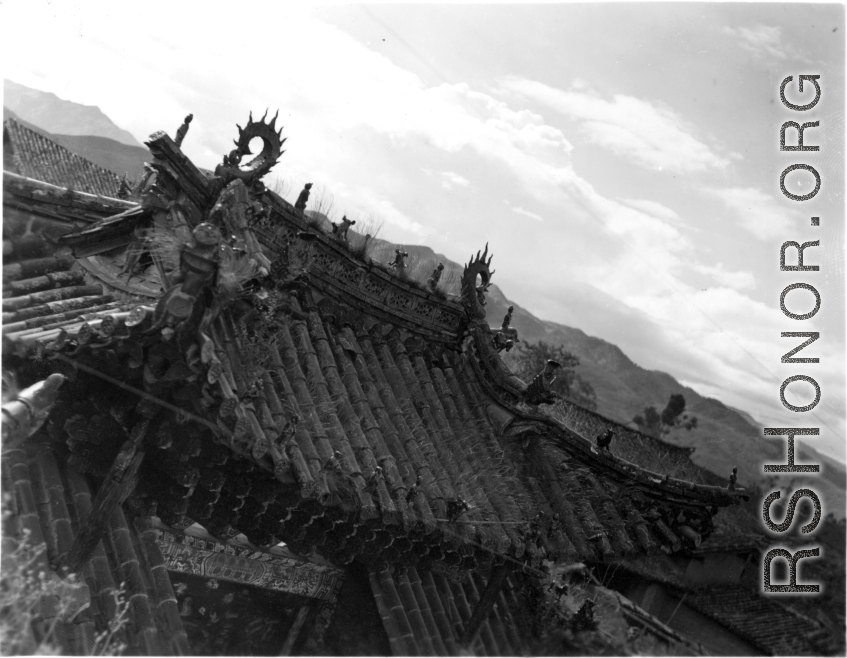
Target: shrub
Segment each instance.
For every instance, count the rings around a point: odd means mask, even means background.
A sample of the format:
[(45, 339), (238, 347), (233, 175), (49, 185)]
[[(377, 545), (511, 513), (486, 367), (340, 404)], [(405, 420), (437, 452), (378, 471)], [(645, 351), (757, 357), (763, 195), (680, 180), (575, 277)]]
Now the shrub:
[[(86, 585), (74, 574), (62, 578), (46, 567), (45, 544), (34, 545), (26, 532), (20, 540), (4, 537), (4, 549), (0, 566), (0, 655), (60, 655), (69, 653), (66, 629), (73, 624), (80, 612), (87, 607), (88, 593)], [(128, 605), (121, 590), (112, 592), (116, 603), (116, 614), (105, 629), (94, 636), (93, 644), (88, 647), (88, 655), (121, 655), (127, 647), (122, 641), (122, 630), (127, 622)], [(75, 653), (82, 647), (75, 647)]]

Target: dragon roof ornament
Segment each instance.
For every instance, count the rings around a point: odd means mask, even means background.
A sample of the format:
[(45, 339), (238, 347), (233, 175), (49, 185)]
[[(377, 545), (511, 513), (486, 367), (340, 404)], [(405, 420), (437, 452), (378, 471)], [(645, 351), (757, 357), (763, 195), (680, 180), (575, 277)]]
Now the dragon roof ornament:
[[(215, 175), (222, 178), (226, 184), (236, 179), (242, 179), (248, 186), (265, 176), (276, 163), (283, 152), (282, 147), (286, 139), (282, 138), (282, 128), (276, 130), (275, 123), (278, 117), (278, 111), (269, 123), (264, 122), (267, 115), (267, 109), (264, 116), (258, 121), (254, 121), (251, 111), (247, 125), (243, 128), (237, 124), (239, 135), (238, 139), (234, 141), (236, 148), (224, 157), (222, 164), (218, 165), (215, 170)], [(252, 139), (257, 137), (263, 140), (262, 151), (254, 158), (242, 166), (241, 159), (246, 155), (252, 155), (249, 145)]]
[[(490, 281), (494, 271), (489, 268), (493, 255), (488, 255), (488, 243), (482, 253), (478, 252), (475, 258), (472, 256), (470, 261), (464, 267), (461, 284), (461, 296), (464, 307), (470, 321), (482, 321), (486, 318), (485, 295), (490, 285)], [(476, 283), (479, 276), (480, 284)]]

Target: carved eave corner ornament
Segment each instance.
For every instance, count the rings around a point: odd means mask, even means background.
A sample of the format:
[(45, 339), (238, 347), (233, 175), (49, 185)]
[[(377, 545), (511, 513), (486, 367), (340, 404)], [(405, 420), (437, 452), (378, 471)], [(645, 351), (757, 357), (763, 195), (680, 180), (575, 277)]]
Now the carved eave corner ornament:
[[(486, 242), (485, 251), (477, 253), (476, 257), (472, 256), (469, 262), (465, 265), (461, 283), (461, 294), (464, 307), (470, 324), (483, 323), (486, 317), (485, 296), (491, 284), (490, 282), (494, 271), (489, 268), (493, 255), (488, 256), (488, 246)], [(477, 284), (477, 277), (479, 277), (480, 285)]]
[[(461, 282), (461, 299), (467, 319), (467, 326), (465, 343), (466, 351), (483, 384), (496, 399), (512, 404), (527, 402), (531, 404), (555, 402), (555, 394), (527, 397), (528, 386), (508, 368), (499, 356), (500, 351), (510, 348), (518, 339), (516, 330), (510, 326), (511, 312), (505, 317), (501, 329), (492, 331), (486, 319), (486, 297), (494, 271), (490, 267), (493, 256), (488, 254), (488, 245), (465, 265)], [(549, 376), (544, 379), (549, 389)]]

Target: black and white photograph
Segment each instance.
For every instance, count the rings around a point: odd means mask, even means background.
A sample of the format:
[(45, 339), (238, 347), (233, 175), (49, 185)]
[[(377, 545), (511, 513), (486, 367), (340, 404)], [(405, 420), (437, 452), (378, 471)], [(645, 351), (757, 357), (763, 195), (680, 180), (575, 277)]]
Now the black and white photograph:
[(102, 0), (2, 0), (0, 11), (3, 85), (2, 464), (0, 655), (295, 656), (845, 656), (847, 421), (845, 350), (845, 3), (692, 2), (450, 3), (106, 2)]

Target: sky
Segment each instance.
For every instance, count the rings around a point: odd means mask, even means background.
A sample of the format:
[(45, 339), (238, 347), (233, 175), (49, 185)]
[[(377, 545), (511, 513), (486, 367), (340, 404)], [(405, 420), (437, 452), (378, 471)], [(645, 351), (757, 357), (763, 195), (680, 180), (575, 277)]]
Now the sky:
[[(141, 141), (159, 129), (173, 133), (190, 111), (195, 116), (182, 150), (199, 166), (214, 169), (249, 115), (278, 110), (287, 148), (272, 176), (285, 182), (293, 199), (306, 181), (333, 197), (337, 210), (354, 219), (374, 217), (383, 223), (380, 237), (404, 244), (424, 244), (462, 264), (487, 243), (494, 255), (495, 282), (509, 298), (541, 318), (572, 326), (618, 345), (633, 361), (648, 369), (667, 371), (685, 385), (749, 413), (766, 427), (821, 427), (815, 447), (844, 462), (845, 409), (844, 246), (844, 5), (835, 4), (657, 3), (521, 5), (285, 5), (281, 3), (83, 3), (16, 0), (2, 3), (4, 78), (98, 108)], [(823, 180), (818, 194), (807, 202), (790, 201), (780, 191), (780, 171), (797, 162), (814, 166)], [(814, 377), (823, 393), (811, 412), (794, 414), (780, 403), (780, 384), (793, 374)], [(809, 320), (792, 320), (780, 311), (780, 293), (793, 282), (812, 285), (821, 293), (821, 310)], [(805, 132), (805, 144), (821, 146), (819, 152), (780, 152), (779, 126), (790, 121), (821, 123)], [(779, 272), (780, 244), (820, 240), (806, 251), (805, 264), (818, 264), (819, 272)], [(809, 102), (815, 93), (795, 87), (800, 74), (820, 75), (821, 99), (811, 111), (794, 112), (780, 102), (780, 81), (792, 74), (785, 96), (796, 105)], [(804, 339), (780, 337), (781, 332), (820, 331), (820, 339), (797, 356), (821, 358), (818, 364), (781, 364), (780, 357)], [(786, 296), (786, 308), (799, 315), (813, 309), (812, 294), (799, 288)], [(787, 191), (800, 196), (813, 190), (813, 176), (800, 170), (786, 177)], [(797, 406), (810, 403), (815, 393), (808, 383), (791, 383), (785, 400)]]

